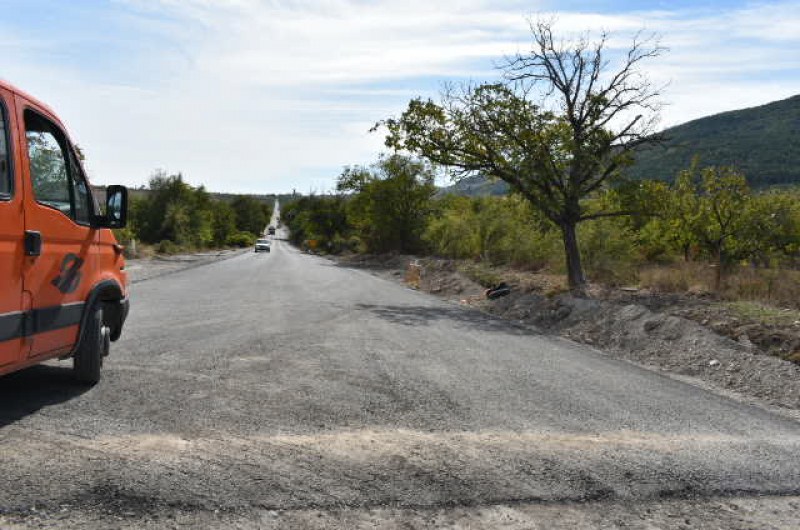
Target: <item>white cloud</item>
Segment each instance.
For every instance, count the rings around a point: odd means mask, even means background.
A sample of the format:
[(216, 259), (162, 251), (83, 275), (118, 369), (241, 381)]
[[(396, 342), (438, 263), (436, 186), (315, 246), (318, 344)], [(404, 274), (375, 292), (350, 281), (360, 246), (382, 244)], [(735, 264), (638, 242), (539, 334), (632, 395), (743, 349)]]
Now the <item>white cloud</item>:
[(209, 6), (217, 4), (195, 1), (166, 4), (169, 11), (199, 22), (210, 31), (195, 54), (198, 69), (205, 73), (261, 86), (284, 86), (302, 83), (328, 83), (382, 81), (425, 75), (457, 75), (464, 70), (458, 67), (475, 58), (489, 58), (504, 54), (525, 32), (525, 22), (520, 14), (484, 8), (480, 3), (434, 3), (414, 1), (360, 2), (339, 1), (319, 2), (239, 2), (222, 9)]
[[(154, 168), (183, 171), (190, 181), (217, 190), (264, 192), (327, 187), (343, 165), (371, 162), (381, 149), (381, 137), (365, 131), (377, 120), (399, 112), (412, 95), (436, 95), (438, 80), (457, 78), (492, 79), (492, 62), (527, 45), (527, 15), (544, 5), (481, 1), (365, 0), (229, 0), (117, 0), (116, 7), (130, 34), (122, 36), (95, 34), (96, 39), (128, 39), (130, 52), (112, 60), (121, 72), (91, 71), (92, 56), (81, 71), (48, 59), (43, 50), (59, 45), (58, 34), (33, 46), (22, 28), (0, 32), (0, 53), (25, 48), (24, 61), (6, 52), (1, 74), (55, 106), (87, 152), (92, 175), (97, 182), (143, 183)], [(664, 125), (668, 125), (720, 111), (768, 102), (797, 93), (800, 50), (800, 3), (756, 4), (730, 12), (659, 10), (617, 14), (558, 12), (559, 26), (570, 31), (603, 28), (621, 33), (611, 41), (612, 48), (627, 45), (630, 33), (643, 27), (661, 33), (672, 52), (651, 65), (649, 72), (656, 81), (672, 81), (665, 95)]]

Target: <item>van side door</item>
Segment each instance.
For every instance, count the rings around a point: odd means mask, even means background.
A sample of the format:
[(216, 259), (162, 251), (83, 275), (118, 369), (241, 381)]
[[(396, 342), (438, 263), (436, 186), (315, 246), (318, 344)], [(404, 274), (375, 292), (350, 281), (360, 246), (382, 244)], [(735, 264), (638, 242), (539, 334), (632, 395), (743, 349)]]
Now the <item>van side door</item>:
[(17, 115), (22, 133), (23, 185), (25, 189), (25, 233), (38, 233), (40, 248), (35, 254), (26, 256), (23, 272), (23, 289), (31, 297), (33, 309), (28, 331), (32, 338), (30, 356), (69, 354), (77, 340), (80, 322), (91, 286), (88, 278), (95, 265), (97, 230), (90, 227), (95, 205), (88, 184), (76, 168), (75, 152), (58, 121), (46, 111), (17, 96)]
[(23, 326), (24, 318), (22, 310), (23, 248), (24, 219), (22, 205), (22, 192), (20, 188), (18, 172), (14, 170), (14, 161), (20, 157), (14, 151), (16, 132), (13, 126), (13, 95), (0, 87), (0, 370), (25, 358), (23, 351)]

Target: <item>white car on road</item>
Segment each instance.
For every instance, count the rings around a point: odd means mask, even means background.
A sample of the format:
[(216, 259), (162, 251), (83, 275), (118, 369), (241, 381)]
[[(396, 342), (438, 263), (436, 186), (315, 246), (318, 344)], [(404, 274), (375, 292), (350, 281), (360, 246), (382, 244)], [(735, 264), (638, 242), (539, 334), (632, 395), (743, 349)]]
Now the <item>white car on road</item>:
[(271, 247), (270, 241), (266, 239), (257, 239), (255, 246), (255, 251), (256, 253), (264, 251), (270, 253)]

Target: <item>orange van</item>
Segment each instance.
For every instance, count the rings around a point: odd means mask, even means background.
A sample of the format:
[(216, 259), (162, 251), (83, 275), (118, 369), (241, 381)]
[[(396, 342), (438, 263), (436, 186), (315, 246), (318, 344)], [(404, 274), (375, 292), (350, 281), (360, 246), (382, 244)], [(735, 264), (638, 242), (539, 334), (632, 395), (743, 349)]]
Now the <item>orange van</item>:
[(76, 150), (59, 119), (50, 108), (10, 85), (0, 81), (0, 376), (54, 358), (73, 358), (74, 375), (82, 383), (93, 384), (99, 380), (103, 357), (108, 354), (110, 342), (119, 338), (128, 312), (128, 281), (122, 250), (110, 229), (125, 227), (127, 212), (127, 189), (121, 186), (109, 186), (106, 191), (105, 209), (101, 211), (93, 195)]

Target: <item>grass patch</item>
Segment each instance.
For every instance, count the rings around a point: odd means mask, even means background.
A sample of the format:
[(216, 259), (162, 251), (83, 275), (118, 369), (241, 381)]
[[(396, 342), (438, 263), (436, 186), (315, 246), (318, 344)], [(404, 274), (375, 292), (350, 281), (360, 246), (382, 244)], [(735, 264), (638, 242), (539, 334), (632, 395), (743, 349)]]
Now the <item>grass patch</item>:
[(800, 311), (791, 309), (782, 309), (769, 306), (756, 302), (742, 301), (720, 304), (734, 316), (746, 320), (752, 320), (766, 324), (783, 325), (791, 325), (795, 322), (800, 321)]
[(499, 284), (504, 278), (493, 268), (483, 263), (471, 263), (467, 262), (459, 266), (458, 269), (461, 273), (482, 286), (487, 288), (491, 288)]
[[(773, 306), (800, 309), (800, 271), (783, 269), (758, 269), (743, 265), (728, 269), (723, 276), (721, 290), (716, 293), (721, 299), (734, 302), (759, 302)], [(643, 267), (639, 273), (639, 286), (660, 292), (693, 293), (714, 293), (715, 271), (707, 262), (681, 262), (670, 265)]]

